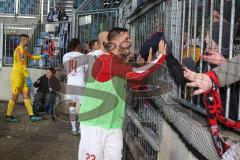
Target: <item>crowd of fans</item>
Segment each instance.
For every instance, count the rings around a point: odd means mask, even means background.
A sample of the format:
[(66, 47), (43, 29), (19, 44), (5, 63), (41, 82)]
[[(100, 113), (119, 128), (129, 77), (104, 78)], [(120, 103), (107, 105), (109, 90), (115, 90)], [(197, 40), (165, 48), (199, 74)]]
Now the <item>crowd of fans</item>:
[[(66, 13), (65, 10), (58, 5), (56, 5), (55, 8), (51, 7), (47, 17), (47, 22), (46, 27), (45, 29), (47, 34), (46, 35), (42, 43), (41, 48), (42, 46), (41, 52), (42, 54), (46, 53), (50, 56), (45, 60), (43, 67), (54, 67), (59, 66), (62, 62), (63, 55), (66, 53), (68, 45), (69, 39), (70, 29), (70, 25), (69, 18)], [(57, 39), (58, 41), (54, 44), (53, 38)]]

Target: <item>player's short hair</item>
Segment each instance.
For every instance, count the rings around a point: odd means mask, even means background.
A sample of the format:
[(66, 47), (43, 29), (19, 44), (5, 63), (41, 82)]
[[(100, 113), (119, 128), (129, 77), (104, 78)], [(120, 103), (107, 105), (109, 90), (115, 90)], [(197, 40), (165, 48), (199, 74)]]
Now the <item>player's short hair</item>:
[(76, 49), (77, 45), (80, 45), (80, 40), (76, 38), (72, 38), (69, 43), (68, 47), (70, 51), (72, 51)]
[(50, 70), (52, 74), (55, 75), (56, 73), (56, 69), (52, 67), (48, 68), (49, 72)]
[(94, 46), (97, 41), (98, 43), (98, 40), (93, 40), (89, 42), (89, 45), (90, 49), (93, 49), (93, 45)]
[(124, 28), (117, 27), (112, 29), (109, 31), (108, 37), (108, 41), (110, 41), (114, 39), (114, 38), (118, 36), (122, 33), (128, 32), (128, 30)]
[(25, 38), (29, 38), (29, 35), (25, 34), (23, 34), (19, 35), (20, 38), (27, 37)]

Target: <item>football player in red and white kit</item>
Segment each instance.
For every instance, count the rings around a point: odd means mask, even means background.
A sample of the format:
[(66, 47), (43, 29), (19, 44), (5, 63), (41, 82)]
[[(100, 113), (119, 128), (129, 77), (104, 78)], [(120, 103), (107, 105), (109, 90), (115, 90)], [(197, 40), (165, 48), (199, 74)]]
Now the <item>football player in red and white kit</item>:
[(88, 68), (88, 57), (80, 52), (81, 48), (79, 39), (74, 38), (70, 41), (69, 46), (70, 52), (66, 53), (63, 57), (63, 63), (65, 70), (67, 74), (67, 80), (66, 95), (66, 99), (70, 101), (69, 105), (69, 109), (70, 119), (72, 127), (72, 131), (73, 135), (77, 135), (80, 131), (77, 127), (77, 122), (76, 124), (77, 119), (77, 115), (79, 111), (79, 107), (81, 103), (81, 95), (85, 86), (84, 78)]

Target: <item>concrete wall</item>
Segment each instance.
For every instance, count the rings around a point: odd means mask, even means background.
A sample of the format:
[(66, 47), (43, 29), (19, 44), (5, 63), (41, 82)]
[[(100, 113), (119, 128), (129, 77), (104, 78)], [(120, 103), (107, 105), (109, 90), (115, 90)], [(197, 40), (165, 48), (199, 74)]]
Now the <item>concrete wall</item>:
[[(2, 70), (0, 70), (0, 100), (8, 101), (7, 100), (11, 97), (11, 84), (10, 77), (12, 69), (12, 67), (2, 67)], [(45, 70), (30, 68), (28, 70), (31, 76), (33, 82), (37, 80), (41, 75), (45, 74)], [(31, 90), (32, 94), (34, 91), (32, 90), (34, 90), (32, 86)], [(21, 97), (20, 98), (21, 100)]]
[(159, 152), (158, 156), (158, 160), (197, 160), (197, 158), (187, 149), (185, 145), (179, 137), (175, 132), (169, 125), (165, 120), (163, 123), (161, 142), (161, 152)]

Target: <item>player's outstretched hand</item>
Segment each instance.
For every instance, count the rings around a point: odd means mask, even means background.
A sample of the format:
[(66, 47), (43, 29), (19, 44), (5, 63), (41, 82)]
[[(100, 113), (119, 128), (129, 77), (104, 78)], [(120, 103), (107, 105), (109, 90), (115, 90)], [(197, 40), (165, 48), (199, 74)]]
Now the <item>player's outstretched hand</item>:
[(194, 72), (185, 67), (184, 70), (184, 77), (190, 81), (191, 82), (187, 83), (187, 86), (196, 87), (199, 89), (195, 90), (193, 94), (196, 95), (202, 94), (203, 93), (207, 91), (212, 88), (212, 82), (210, 78), (207, 74), (197, 73)]
[(41, 57), (43, 59), (48, 58), (48, 54), (46, 53), (44, 54), (42, 54)]
[[(159, 43), (159, 50), (160, 56), (161, 54), (166, 55), (166, 52), (167, 44), (168, 43), (164, 42), (164, 40), (161, 40)], [(157, 56), (159, 56), (158, 54)]]
[(152, 48), (150, 48), (148, 56), (147, 63), (151, 63), (151, 62), (153, 59)]
[(137, 59), (137, 64), (141, 66), (145, 64), (145, 62), (141, 55), (139, 55)]
[(26, 79), (27, 87), (31, 87), (32, 85), (32, 81), (30, 77), (27, 77)]

